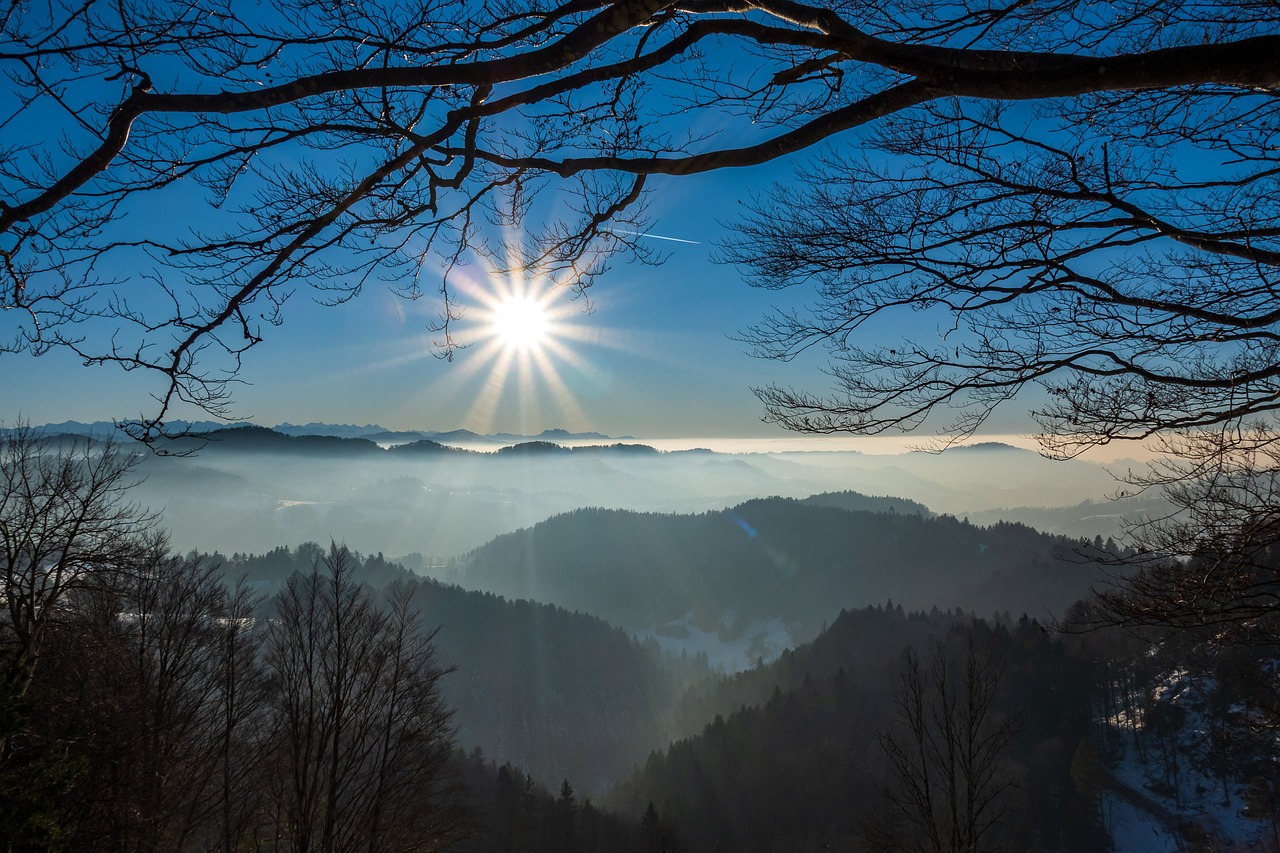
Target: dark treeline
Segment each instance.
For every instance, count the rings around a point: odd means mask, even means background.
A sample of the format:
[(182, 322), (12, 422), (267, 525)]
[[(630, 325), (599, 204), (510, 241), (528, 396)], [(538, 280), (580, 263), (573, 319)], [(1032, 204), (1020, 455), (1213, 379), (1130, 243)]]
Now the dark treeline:
[(905, 648), (927, 648), (944, 629), (969, 623), (975, 617), (958, 609), (954, 611), (907, 614), (903, 608), (890, 601), (885, 605), (844, 611), (811, 642), (783, 652), (776, 661), (719, 678), (709, 678), (690, 686), (683, 694), (675, 715), (677, 730), (684, 736), (697, 734), (716, 716), (728, 716), (743, 707), (762, 706), (777, 694), (788, 694), (813, 684), (813, 679), (838, 679), (861, 686), (863, 692), (896, 681), (899, 660)]
[[(930, 692), (939, 661), (946, 663), (952, 690), (962, 696), (965, 654), (971, 647), (995, 693), (983, 726), (1009, 725), (1008, 737), (992, 755), (1006, 784), (994, 793), (992, 807), (1004, 815), (985, 837), (991, 849), (1096, 851), (1106, 844), (1088, 789), (1082, 792), (1071, 776), (1074, 754), (1089, 742), (1095, 669), (1091, 661), (1054, 638), (1033, 620), (994, 624), (953, 613), (909, 614), (893, 606), (846, 612), (820, 638), (771, 664), (703, 688), (686, 701), (686, 713), (738, 705), (732, 712), (717, 713), (699, 734), (652, 755), (645, 766), (606, 800), (623, 814), (640, 815), (652, 801), (688, 850), (791, 851), (834, 849), (888, 849), (875, 835), (874, 818), (892, 813), (900, 781), (886, 752), (885, 735), (900, 732), (906, 655), (924, 663), (924, 702), (939, 701)], [(911, 829), (897, 826), (896, 836), (908, 850)], [(962, 805), (970, 792), (956, 794)]]
[(412, 588), (398, 585), (379, 600), (358, 580), (346, 550), (334, 547), (308, 571), (294, 574), (266, 606), (244, 587), (227, 587), (216, 565), (167, 555), (158, 539), (154, 545), (59, 598), (56, 616), (43, 623), (39, 662), (25, 691), (10, 681), (0, 702), (5, 736), (0, 763), (0, 829), (11, 850), (372, 850), (432, 849), (464, 834), (466, 823), (452, 765), (452, 716), (438, 688), (445, 673), (415, 612)]
[(890, 496), (872, 496), (853, 491), (846, 490), (838, 492), (829, 492), (813, 495), (800, 501), (801, 504), (832, 507), (852, 511), (916, 515), (927, 518), (935, 515), (928, 507), (916, 501)]
[(645, 822), (630, 820), (598, 808), (589, 797), (581, 797), (567, 778), (552, 792), (510, 762), (499, 766), (485, 759), (482, 751), (478, 748), (468, 753), (459, 753), (456, 757), (467, 795), (475, 830), (458, 848), (461, 853), (647, 853), (649, 848), (645, 834), (650, 828)]
[[(964, 711), (965, 660), (979, 662), (976, 679), (992, 687), (992, 703), (976, 721), (984, 733), (1003, 727), (1007, 735), (988, 750), (995, 770), (982, 790), (962, 788), (951, 794), (961, 807), (971, 798), (988, 794), (994, 819), (981, 833), (982, 849), (1096, 851), (1109, 843), (1097, 806), (1098, 780), (1080, 765), (1096, 760), (1092, 720), (1100, 695), (1100, 670), (1082, 645), (1054, 637), (1033, 620), (989, 622), (958, 612), (912, 613), (892, 605), (846, 612), (817, 639), (774, 662), (730, 678), (711, 678), (685, 697), (686, 712), (738, 703), (732, 712), (716, 714), (700, 733), (652, 754), (645, 765), (601, 801), (579, 795), (569, 778), (550, 790), (512, 764), (495, 765), (478, 749), (456, 755), (478, 831), (461, 845), (467, 853), (593, 853), (597, 851), (765, 851), (929, 849), (907, 820), (882, 821), (904, 808), (903, 784), (886, 752), (886, 738), (903, 737), (901, 714), (908, 662), (921, 662), (926, 678), (919, 699), (938, 704), (934, 679), (942, 665)], [(941, 826), (948, 820), (944, 795), (931, 819)], [(937, 785), (942, 768), (928, 770)], [(941, 709), (929, 706), (929, 719)]]

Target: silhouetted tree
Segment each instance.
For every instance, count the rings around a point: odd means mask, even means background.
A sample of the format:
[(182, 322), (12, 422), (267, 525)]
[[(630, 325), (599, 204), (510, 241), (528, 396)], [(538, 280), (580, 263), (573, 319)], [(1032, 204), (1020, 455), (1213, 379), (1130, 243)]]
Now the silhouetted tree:
[(373, 851), (442, 849), (460, 837), (463, 828), (450, 761), (453, 730), (437, 684), (446, 671), (436, 665), (430, 635), (422, 633), (411, 602), (413, 586), (395, 587), (384, 610), (353, 576), (350, 553), (335, 544), (310, 573), (293, 575), (276, 600), (276, 615), (268, 630), (265, 664), (278, 685), (273, 700), (276, 775), (274, 781), (276, 836), (283, 847), (298, 851), (359, 849)]
[(61, 803), (85, 768), (64, 744), (37, 731), (49, 710), (47, 692), (32, 689), (59, 630), (79, 627), (84, 599), (111, 594), (138, 571), (149, 553), (163, 547), (163, 537), (152, 529), (153, 517), (126, 499), (135, 459), (117, 444), (44, 437), (24, 423), (0, 432), (0, 800), (0, 838), (12, 848), (59, 846), (71, 835)]
[(1006, 764), (1005, 751), (1017, 731), (1017, 720), (1000, 714), (996, 706), (1000, 677), (990, 658), (977, 649), (971, 638), (964, 660), (958, 665), (941, 645), (934, 647), (927, 669), (912, 650), (905, 654), (900, 686), (895, 696), (896, 712), (895, 728), (881, 734), (881, 745), (893, 777), (887, 792), (888, 811), (867, 822), (868, 836), (883, 850), (959, 853), (998, 848), (1010, 791), (1015, 787)]
[[(134, 430), (150, 436), (178, 398), (220, 413), (240, 359), (280, 317), (294, 285), (310, 285), (324, 301), (343, 302), (381, 273), (410, 297), (433, 285), (444, 291), (442, 344), (450, 348), (450, 271), (473, 255), (585, 289), (618, 251), (645, 258), (643, 205), (649, 177), (753, 166), (832, 140), (848, 143), (760, 206), (729, 253), (769, 288), (816, 281), (815, 310), (771, 319), (749, 335), (764, 354), (785, 359), (816, 343), (831, 342), (839, 391), (831, 400), (771, 388), (761, 391), (771, 418), (794, 428), (870, 431), (915, 424), (935, 406), (960, 405), (959, 433), (973, 430), (994, 405), (1030, 382), (1049, 386), (1041, 422), (1070, 446), (1169, 427), (1213, 424), (1272, 408), (1276, 373), (1274, 133), (1278, 12), (1267, 2), (1234, 3), (1229, 15), (1201, 6), (1096, 7), (1087, 3), (823, 4), (768, 0), (745, 6), (661, 0), (571, 3), (265, 4), (250, 11), (216, 0), (174, 7), (132, 1), (109, 4), (21, 4), (0, 18), (3, 123), (26, 131), (9, 139), (0, 176), (0, 302), (14, 326), (9, 349), (37, 353), (63, 347), (90, 361), (153, 372), (166, 382), (158, 411)], [(916, 308), (934, 308), (950, 337), (866, 348), (849, 339), (874, 318)], [(193, 182), (207, 192), (206, 223), (197, 233), (149, 214)], [(530, 235), (523, 246), (484, 227), (485, 220)], [(148, 218), (145, 230), (123, 226), (126, 215)], [(156, 276), (120, 274), (152, 265)]]
[(1116, 581), (1097, 590), (1101, 609), (1093, 614), (1097, 623), (1156, 629), (1224, 644), (1271, 645), (1280, 642), (1280, 617), (1275, 606), (1280, 594), (1280, 475), (1280, 437), (1269, 427), (1261, 426), (1210, 431), (1169, 441), (1171, 457), (1158, 461), (1142, 479), (1142, 485), (1162, 488), (1175, 511), (1137, 526), (1133, 531), (1141, 551), (1114, 557)]
[(163, 546), (153, 527), (154, 517), (127, 499), (135, 456), (114, 443), (75, 439), (54, 440), (22, 424), (0, 432), (0, 666), (0, 692), (19, 698), (25, 695), (35, 677), (45, 640), (59, 620), (75, 612), (69, 605), (72, 596), (110, 591), (148, 552)]
[(266, 683), (261, 667), (256, 599), (242, 587), (227, 587), (217, 565), (196, 557), (179, 558), (157, 548), (111, 589), (80, 597), (74, 607), (79, 622), (60, 627), (46, 662), (50, 673), (40, 680), (38, 694), (50, 713), (41, 735), (69, 750), (84, 769), (67, 801), (62, 822), (74, 828), (74, 849), (157, 850), (238, 849), (248, 837), (262, 838), (262, 773), (272, 745), (264, 728)]
[(556, 821), (558, 829), (559, 843), (564, 853), (577, 853), (579, 848), (578, 835), (578, 817), (580, 809), (572, 786), (566, 778), (560, 787), (559, 796), (556, 802)]
[(663, 832), (661, 819), (653, 802), (651, 800), (642, 816), (640, 824), (644, 853), (661, 853)]

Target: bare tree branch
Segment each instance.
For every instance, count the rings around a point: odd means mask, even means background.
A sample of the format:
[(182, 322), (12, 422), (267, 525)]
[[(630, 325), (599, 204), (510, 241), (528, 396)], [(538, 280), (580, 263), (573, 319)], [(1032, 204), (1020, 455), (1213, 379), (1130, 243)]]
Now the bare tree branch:
[[(1244, 411), (1266, 411), (1273, 377), (1264, 365), (1275, 308), (1245, 278), (1267, 279), (1278, 249), (1266, 189), (1276, 178), (1271, 132), (1280, 53), (1274, 8), (1245, 2), (1223, 19), (1170, 4), (1108, 14), (1070, 2), (1002, 8), (639, 0), (523, 4), (370, 4), (358, 10), (284, 2), (246, 13), (212, 0), (168, 8), (132, 3), (13, 7), (0, 31), (0, 71), (12, 85), (0, 106), (2, 126), (32, 128), (0, 157), (0, 305), (12, 310), (6, 349), (37, 354), (67, 347), (86, 360), (162, 376), (156, 412), (133, 426), (139, 438), (157, 434), (178, 399), (225, 416), (241, 358), (279, 321), (295, 288), (339, 304), (380, 278), (415, 297), (429, 280), (442, 293), (443, 347), (452, 348), (449, 270), (478, 256), (496, 263), (497, 228), (524, 223), (534, 186), (569, 179), (582, 202), (546, 211), (521, 254), (531, 272), (557, 270), (568, 287), (588, 288), (611, 255), (639, 248), (605, 225), (643, 209), (642, 176), (749, 167), (837, 140), (920, 164), (897, 175), (833, 169), (849, 200), (782, 196), (783, 209), (861, 211), (900, 230), (829, 232), (806, 216), (773, 216), (776, 231), (745, 224), (743, 252), (725, 251), (770, 287), (825, 276), (815, 320), (775, 318), (747, 334), (764, 352), (785, 357), (824, 339), (836, 343), (836, 379), (871, 371), (861, 404), (763, 391), (773, 418), (795, 428), (877, 430), (916, 423), (938, 404), (963, 407), (956, 431), (975, 430), (992, 407), (1028, 383), (1043, 383), (1067, 401), (1040, 411), (1047, 430), (1092, 442), (1232, 418), (1242, 407), (1218, 400), (1199, 414), (1194, 393), (1171, 391), (1187, 353), (1233, 328), (1241, 366), (1195, 375), (1196, 390), (1259, 389)], [(862, 356), (845, 341), (867, 319), (890, 310), (932, 306), (956, 312), (974, 335), (949, 345)], [(190, 193), (203, 185), (210, 207), (197, 230), (157, 223), (152, 212), (166, 192)], [(1162, 251), (1184, 280), (1160, 290), (1138, 260)], [(705, 115), (738, 132), (730, 146), (689, 131)], [(1211, 155), (1194, 171), (1171, 166), (1170, 143)], [(1119, 420), (1075, 403), (1103, 387)], [(804, 261), (825, 240), (835, 252), (819, 273)], [(913, 401), (898, 396), (892, 377), (924, 383)], [(1249, 295), (1249, 305), (1215, 304), (1222, 289)], [(867, 414), (881, 396), (900, 413)], [(1067, 345), (1069, 327), (1094, 345)], [(1112, 346), (1134, 334), (1142, 347)], [(843, 315), (834, 307), (858, 292)]]

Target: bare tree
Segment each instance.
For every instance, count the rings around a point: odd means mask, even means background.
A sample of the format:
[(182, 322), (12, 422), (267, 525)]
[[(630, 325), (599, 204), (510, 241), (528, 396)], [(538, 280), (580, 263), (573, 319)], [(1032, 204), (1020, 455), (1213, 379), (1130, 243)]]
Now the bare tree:
[[(1050, 454), (1071, 455), (1091, 446), (1170, 431), (1229, 425), (1276, 409), (1276, 280), (1275, 109), (1274, 84), (1252, 92), (1211, 85), (1085, 95), (1035, 106), (941, 101), (922, 108), (917, 121), (887, 121), (875, 138), (873, 155), (832, 154), (797, 186), (780, 187), (760, 203), (725, 257), (746, 267), (759, 285), (776, 289), (813, 281), (817, 295), (812, 310), (774, 317), (745, 334), (761, 355), (786, 360), (817, 344), (830, 344), (835, 388), (827, 397), (774, 386), (759, 391), (772, 419), (799, 430), (875, 432), (928, 425), (953, 438), (971, 435), (1000, 404), (1031, 386), (1040, 388), (1029, 400)], [(871, 333), (874, 324), (905, 326), (909, 315), (916, 337), (884, 340)]]
[[(1272, 661), (1280, 641), (1280, 446), (1274, 424), (1234, 426), (1164, 437), (1162, 444), (1170, 453), (1134, 479), (1142, 486), (1160, 488), (1174, 509), (1166, 515), (1136, 525), (1130, 535), (1142, 549), (1112, 559), (1113, 577), (1094, 588), (1094, 600), (1063, 625), (1069, 630), (1082, 631), (1119, 627), (1150, 646), (1151, 658), (1169, 668), (1192, 667), (1209, 674), (1222, 703), (1216, 711), (1213, 748), (1206, 758), (1225, 786), (1242, 765), (1236, 759), (1243, 752), (1265, 753), (1280, 722), (1280, 683)], [(1233, 722), (1231, 704), (1245, 709)]]
[(45, 640), (52, 626), (73, 612), (71, 598), (112, 588), (162, 543), (149, 513), (127, 499), (136, 457), (113, 442), (61, 441), (43, 437), (26, 425), (0, 432), (0, 616), (1, 692), (16, 697), (25, 696), (35, 676)]
[(1117, 560), (1117, 567), (1132, 574), (1119, 573), (1114, 583), (1096, 590), (1102, 610), (1083, 624), (1116, 624), (1137, 628), (1161, 628), (1202, 640), (1259, 646), (1280, 643), (1280, 467), (1280, 448), (1274, 428), (1268, 425), (1206, 431), (1165, 439), (1164, 446), (1171, 452), (1140, 475), (1140, 485), (1161, 488), (1174, 509), (1167, 516), (1148, 520), (1132, 532), (1145, 549), (1133, 556)]
[(443, 849), (460, 837), (462, 823), (454, 793), (450, 760), (454, 732), (437, 683), (446, 672), (435, 664), (431, 636), (422, 634), (416, 612), (410, 607), (413, 587), (395, 590), (384, 610), (354, 578), (348, 550), (335, 545), (309, 575), (294, 574), (276, 601), (277, 616), (268, 633), (266, 664), (278, 686), (275, 698), (275, 762), (280, 770), (272, 786), (277, 800), (275, 839), (281, 850), (429, 851)]
[(255, 600), (241, 587), (228, 587), (218, 565), (196, 558), (179, 558), (158, 547), (110, 589), (77, 595), (70, 608), (77, 621), (60, 627), (52, 649), (51, 675), (41, 678), (41, 699), (56, 722), (45, 737), (65, 743), (84, 769), (65, 805), (76, 848), (127, 851), (236, 849), (262, 825), (263, 757), (271, 753), (266, 718), (267, 686), (258, 656), (260, 632), (253, 614)]
[(975, 648), (971, 639), (964, 662), (957, 664), (941, 646), (936, 647), (926, 666), (912, 650), (905, 655), (900, 687), (896, 693), (896, 729), (882, 733), (881, 744), (894, 780), (886, 791), (888, 808), (866, 827), (870, 839), (882, 850), (963, 853), (1000, 848), (999, 830), (1014, 785), (1005, 763), (1004, 752), (1017, 730), (1017, 720), (1001, 715), (996, 708), (999, 674), (992, 661)]
[(62, 742), (38, 735), (38, 706), (31, 695), (55, 632), (73, 633), (81, 626), (84, 600), (111, 596), (154, 550), (163, 546), (164, 537), (153, 529), (153, 517), (128, 500), (127, 492), (132, 482), (133, 456), (115, 444), (46, 438), (22, 423), (17, 428), (0, 430), (0, 787), (13, 808), (0, 810), (0, 841), (8, 850), (28, 844), (57, 846), (67, 840), (60, 802), (73, 786), (81, 768)]
[(261, 837), (263, 827), (268, 825), (268, 791), (263, 782), (273, 751), (269, 739), (275, 732), (272, 726), (269, 700), (272, 688), (262, 658), (265, 629), (259, 613), (261, 598), (239, 583), (229, 589), (214, 625), (216, 640), (219, 644), (216, 698), (217, 723), (214, 732), (215, 773), (212, 782), (216, 787), (202, 848), (220, 847), (226, 853), (246, 849), (255, 838)]
[[(1038, 412), (1058, 449), (1271, 410), (1274, 388), (1275, 93), (1280, 74), (1275, 4), (1246, 0), (1219, 9), (1168, 2), (1107, 8), (1081, 2), (945, 4), (565, 0), (559, 3), (276, 3), (244, 8), (217, 0), (67, 4), (11, 4), (0, 16), (0, 69), (10, 84), (0, 103), (7, 144), (0, 170), (0, 304), (8, 309), (10, 349), (39, 353), (67, 347), (86, 360), (157, 373), (164, 383), (157, 412), (133, 428), (150, 437), (178, 398), (224, 413), (235, 369), (300, 287), (336, 304), (381, 277), (408, 296), (441, 289), (441, 346), (451, 349), (450, 271), (476, 256), (585, 290), (617, 251), (641, 255), (646, 179), (761, 164), (836, 139), (849, 144), (818, 167), (807, 190), (781, 191), (725, 256), (748, 265), (766, 287), (818, 281), (814, 312), (774, 318), (749, 334), (762, 353), (785, 359), (816, 343), (832, 343), (838, 391), (832, 399), (763, 388), (770, 416), (796, 429), (872, 431), (915, 424), (938, 405), (961, 406), (953, 435), (975, 430), (993, 406), (1027, 384), (1044, 383), (1052, 397)], [(898, 310), (934, 308), (943, 332), (912, 344), (860, 348), (852, 337), (870, 320)], [(210, 204), (187, 226), (168, 227), (156, 211), (199, 190)], [(505, 231), (522, 222), (533, 236), (520, 246)]]
[(352, 578), (349, 554), (336, 546), (309, 576), (296, 576), (278, 599), (277, 617), (263, 630), (255, 597), (242, 586), (228, 586), (217, 565), (172, 555), (149, 515), (127, 500), (134, 458), (114, 444), (44, 438), (24, 426), (0, 434), (0, 639), (4, 668), (0, 691), (0, 786), (13, 803), (0, 810), (0, 845), (71, 843), (78, 849), (156, 850), (269, 848), (384, 851), (444, 849), (463, 831), (450, 763), (453, 729), (437, 685), (443, 670), (411, 601), (416, 587), (397, 587), (382, 604)]

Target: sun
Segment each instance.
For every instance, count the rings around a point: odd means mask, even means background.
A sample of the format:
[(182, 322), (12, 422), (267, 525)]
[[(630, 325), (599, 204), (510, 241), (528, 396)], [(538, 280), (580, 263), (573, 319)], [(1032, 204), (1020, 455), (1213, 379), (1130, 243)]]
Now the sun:
[(584, 424), (588, 420), (576, 396), (584, 391), (592, 392), (611, 381), (601, 350), (626, 347), (627, 335), (594, 324), (581, 323), (581, 316), (592, 312), (586, 301), (573, 299), (580, 293), (571, 286), (542, 276), (478, 271), (482, 275), (461, 274), (453, 283), (458, 308), (450, 339), (458, 345), (462, 363), (451, 373), (450, 384), (474, 398), (461, 421), (491, 431), (499, 418), (521, 425), (529, 435), (554, 424)]
[(509, 295), (493, 306), (491, 313), (491, 330), (493, 335), (506, 349), (521, 352), (538, 351), (548, 342), (550, 327), (550, 318), (544, 302), (522, 295)]

